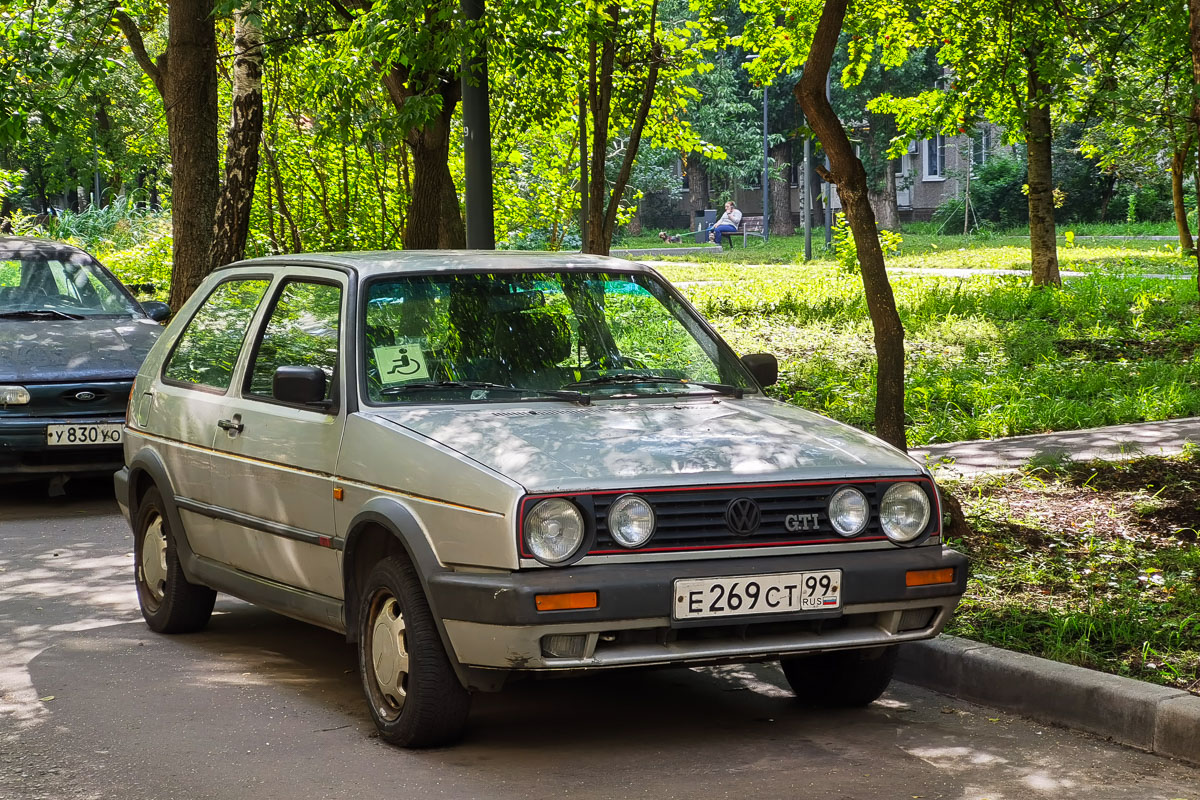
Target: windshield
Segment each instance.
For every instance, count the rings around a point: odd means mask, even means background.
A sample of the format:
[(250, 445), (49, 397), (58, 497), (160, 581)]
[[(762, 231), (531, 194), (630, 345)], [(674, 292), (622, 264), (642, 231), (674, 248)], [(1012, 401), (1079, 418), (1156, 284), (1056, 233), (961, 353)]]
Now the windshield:
[(742, 366), (662, 284), (650, 275), (590, 272), (477, 274), (389, 277), (371, 282), (367, 288), (365, 338), (362, 356), (368, 398), (376, 403), (491, 401), (541, 398), (548, 401), (615, 397), (737, 393), (753, 386)]
[(116, 284), (115, 280), (85, 253), (73, 252), (62, 260), (35, 254), (0, 254), (0, 317), (17, 316), (56, 318), (74, 318), (86, 316), (142, 316), (142, 312)]

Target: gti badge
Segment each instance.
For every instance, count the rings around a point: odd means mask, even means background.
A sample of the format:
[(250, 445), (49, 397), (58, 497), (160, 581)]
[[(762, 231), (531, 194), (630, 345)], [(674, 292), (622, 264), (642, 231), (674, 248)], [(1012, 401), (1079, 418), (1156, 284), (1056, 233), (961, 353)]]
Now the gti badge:
[(788, 532), (796, 532), (814, 530), (818, 529), (819, 521), (818, 513), (811, 513), (807, 514), (790, 514), (785, 517), (785, 526)]

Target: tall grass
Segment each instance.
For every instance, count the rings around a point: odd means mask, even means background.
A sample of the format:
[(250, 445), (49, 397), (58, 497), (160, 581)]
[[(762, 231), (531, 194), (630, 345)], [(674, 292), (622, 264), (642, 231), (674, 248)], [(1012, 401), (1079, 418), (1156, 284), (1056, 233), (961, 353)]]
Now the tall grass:
[(163, 212), (138, 207), (137, 203), (125, 195), (119, 195), (107, 206), (100, 208), (93, 207), (81, 212), (63, 211), (60, 216), (51, 218), (46, 225), (46, 235), (50, 238), (69, 242), (94, 253), (124, 250), (137, 247), (161, 236), (164, 221), (170, 218)]
[[(1067, 282), (1062, 289), (1033, 289), (1027, 279), (1002, 276), (958, 278), (897, 274), (892, 282), (906, 334), (906, 406), (910, 444), (985, 438), (1200, 414), (1200, 365), (1193, 356), (1200, 341), (1196, 288), (1192, 282), (1097, 274)], [(870, 323), (859, 279), (830, 267), (742, 270), (719, 266), (706, 273), (683, 265), (663, 268), (670, 278), (685, 280), (683, 291), (739, 352), (775, 351), (781, 362), (780, 383), (773, 391), (781, 398), (869, 429), (873, 419), (875, 357)]]

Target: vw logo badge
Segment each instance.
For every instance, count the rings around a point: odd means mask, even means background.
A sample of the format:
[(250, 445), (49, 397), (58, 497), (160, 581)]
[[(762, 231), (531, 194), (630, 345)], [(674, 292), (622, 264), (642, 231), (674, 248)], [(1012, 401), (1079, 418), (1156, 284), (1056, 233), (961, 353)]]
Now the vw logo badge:
[(753, 533), (759, 528), (761, 521), (761, 513), (758, 504), (749, 498), (736, 498), (729, 503), (725, 512), (725, 520), (728, 527), (734, 534), (745, 536)]
[(73, 397), (77, 400), (86, 402), (96, 399), (97, 395), (93, 392), (85, 390), (77, 392)]

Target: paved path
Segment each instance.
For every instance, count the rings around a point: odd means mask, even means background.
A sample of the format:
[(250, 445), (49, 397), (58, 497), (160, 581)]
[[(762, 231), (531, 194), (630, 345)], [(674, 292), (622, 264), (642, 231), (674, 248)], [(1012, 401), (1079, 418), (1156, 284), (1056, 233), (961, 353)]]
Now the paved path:
[(363, 705), (352, 651), (339, 636), (222, 597), (206, 632), (172, 637), (151, 634), (139, 617), (131, 576), (131, 537), (103, 483), (89, 489), (73, 483), (66, 498), (0, 489), (0, 798), (7, 800), (279, 800), (343, 798), (657, 798), (755, 798), (1006, 800), (1025, 798), (1200, 800), (1200, 769), (898, 683), (876, 705), (853, 712), (805, 712), (791, 701), (777, 667), (768, 665), (614, 673), (592, 678), (523, 682), (475, 702), (467, 740), (457, 748), (406, 753), (380, 744)]
[(1165, 455), (1180, 453), (1187, 442), (1200, 445), (1200, 417), (1164, 421), (1127, 424), (1074, 431), (942, 444), (912, 449), (909, 454), (948, 473), (966, 475), (982, 472), (1016, 470), (1036, 456), (1065, 455), (1076, 461), (1086, 461), (1098, 458), (1117, 459), (1148, 455)]
[[(1029, 277), (1032, 271), (1021, 269), (978, 268), (897, 267), (888, 267), (888, 274), (911, 274), (966, 278), (981, 276), (1008, 276)], [(1060, 275), (1064, 278), (1082, 278), (1097, 275), (1119, 275), (1123, 277), (1140, 277), (1148, 279), (1179, 280), (1194, 280), (1194, 275), (1179, 273), (1123, 273), (1100, 271), (1085, 272), (1066, 270), (1061, 270)], [(656, 269), (691, 265), (696, 262), (670, 262), (633, 259)], [(789, 264), (738, 264), (737, 266), (752, 269), (800, 267), (805, 265)], [(682, 286), (703, 283), (726, 283), (735, 282), (740, 279), (715, 279), (709, 280), (683, 282), (676, 284)]]

